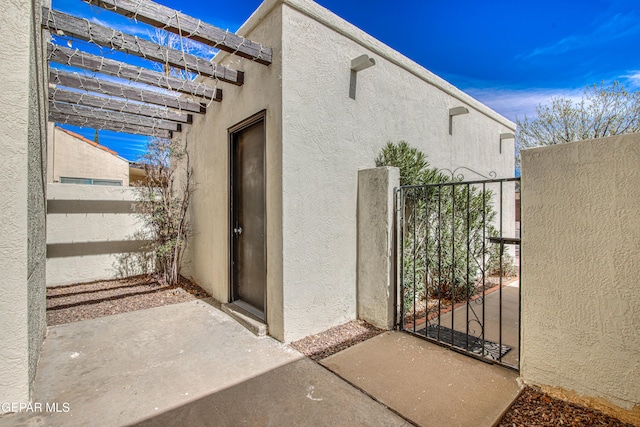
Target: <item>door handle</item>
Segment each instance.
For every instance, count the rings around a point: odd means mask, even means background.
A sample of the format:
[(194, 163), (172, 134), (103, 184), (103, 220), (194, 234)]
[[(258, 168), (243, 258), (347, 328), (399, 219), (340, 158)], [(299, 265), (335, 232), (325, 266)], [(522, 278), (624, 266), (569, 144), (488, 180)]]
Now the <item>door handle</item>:
[(242, 227), (238, 226), (239, 227), (234, 228), (233, 231), (236, 236), (236, 237), (240, 235), (240, 233), (241, 235), (243, 230)]

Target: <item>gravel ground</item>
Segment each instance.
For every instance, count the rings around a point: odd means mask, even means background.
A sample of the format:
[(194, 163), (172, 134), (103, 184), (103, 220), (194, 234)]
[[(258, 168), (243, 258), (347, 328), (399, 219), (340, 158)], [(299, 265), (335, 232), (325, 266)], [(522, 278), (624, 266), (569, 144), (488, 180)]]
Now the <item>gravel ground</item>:
[(379, 334), (385, 331), (360, 320), (355, 320), (338, 326), (334, 327), (316, 335), (312, 335), (291, 343), (291, 346), (312, 359), (318, 361), (358, 343), (362, 342)]
[(162, 286), (150, 276), (137, 276), (118, 280), (102, 281), (47, 288), (47, 322), (49, 326), (78, 321), (137, 310), (184, 302), (196, 299), (201, 299), (209, 297), (207, 293), (196, 285), (185, 279), (181, 280), (178, 286)]
[(527, 386), (503, 418), (498, 427), (529, 426), (551, 427), (562, 426), (592, 426), (633, 427), (632, 423), (628, 424), (607, 415), (602, 412), (554, 398)]

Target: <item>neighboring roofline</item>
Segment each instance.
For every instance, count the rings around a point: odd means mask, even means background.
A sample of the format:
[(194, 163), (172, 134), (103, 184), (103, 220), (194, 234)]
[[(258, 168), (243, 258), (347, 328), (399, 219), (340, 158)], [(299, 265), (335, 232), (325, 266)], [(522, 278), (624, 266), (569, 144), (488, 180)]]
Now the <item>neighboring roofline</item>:
[(144, 169), (145, 165), (143, 163), (134, 161), (128, 161), (129, 165), (129, 167), (140, 169)]
[(65, 133), (90, 145), (94, 147), (104, 151), (120, 159), (128, 162), (128, 160), (122, 157), (116, 152), (104, 146), (97, 143), (86, 138), (81, 135), (69, 130), (63, 128), (55, 124), (55, 129), (61, 130)]
[[(487, 106), (423, 67), (365, 32), (327, 9), (310, 0), (265, 0), (240, 28), (236, 33), (241, 35), (250, 33), (277, 5), (284, 4), (340, 34), (417, 77), (425, 82), (434, 86), (461, 102), (510, 129), (515, 131), (516, 124)], [(229, 54), (220, 52), (220, 59), (224, 58)]]

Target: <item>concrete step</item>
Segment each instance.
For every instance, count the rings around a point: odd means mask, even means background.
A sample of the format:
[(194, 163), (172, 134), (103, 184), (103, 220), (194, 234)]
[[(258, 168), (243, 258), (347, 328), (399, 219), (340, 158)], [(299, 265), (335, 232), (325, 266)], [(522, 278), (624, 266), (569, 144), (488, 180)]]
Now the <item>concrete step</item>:
[(233, 303), (221, 304), (221, 310), (227, 314), (247, 329), (257, 336), (267, 336), (267, 325), (263, 322)]

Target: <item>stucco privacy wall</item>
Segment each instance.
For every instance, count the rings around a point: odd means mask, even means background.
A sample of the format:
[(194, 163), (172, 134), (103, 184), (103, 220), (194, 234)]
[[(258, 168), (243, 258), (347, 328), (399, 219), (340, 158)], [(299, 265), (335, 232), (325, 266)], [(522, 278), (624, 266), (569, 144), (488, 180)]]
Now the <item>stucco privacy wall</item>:
[(184, 274), (191, 277), (218, 300), (225, 302), (229, 299), (229, 143), (228, 129), (262, 110), (266, 110), (266, 142), (267, 288), (267, 319), (270, 334), (280, 340), (284, 339), (282, 288), (282, 207), (281, 203), (282, 175), (281, 155), (282, 127), (282, 97), (281, 80), (282, 74), (281, 7), (278, 1), (269, 1), (262, 5), (237, 33), (274, 49), (273, 64), (266, 66), (230, 55), (222, 54), (216, 57), (217, 62), (245, 71), (245, 82), (243, 86), (222, 85), (224, 97), (222, 103), (211, 103), (206, 115), (194, 115), (193, 123), (182, 132), (182, 140), (187, 142), (191, 154), (190, 159), (194, 172), (195, 189), (192, 200), (190, 212), (194, 233), (185, 255), (186, 264)]
[[(283, 273), (286, 340), (294, 340), (354, 318), (356, 314), (357, 182), (358, 170), (373, 167), (375, 157), (387, 142), (404, 140), (426, 152), (432, 164), (439, 168), (468, 167), (484, 174), (495, 171), (499, 177), (512, 177), (514, 172), (513, 140), (505, 140), (500, 154), (500, 133), (513, 132), (515, 125), (431, 73), (315, 3), (307, 0), (285, 0), (283, 10), (282, 46), (283, 116), (282, 164), (283, 176)], [(374, 66), (358, 73), (356, 99), (349, 98), (350, 70), (351, 60), (366, 53), (377, 62)], [(449, 108), (465, 106), (470, 112), (453, 118), (453, 134), (449, 135)], [(513, 203), (506, 203), (505, 218), (513, 218)], [(467, 172), (466, 178), (479, 178)]]
[(47, 239), (47, 286), (63, 285), (140, 274), (145, 272), (138, 264), (149, 257), (148, 253), (139, 251), (145, 242), (135, 235), (142, 230), (143, 224), (133, 208), (138, 197), (134, 188), (50, 183), (48, 188)]
[(75, 178), (108, 179), (122, 181), (123, 186), (129, 186), (129, 164), (127, 160), (93, 145), (83, 138), (75, 137), (50, 123), (49, 128), (47, 182), (60, 182), (60, 177)]
[(2, 86), (0, 93), (0, 150), (2, 154), (0, 165), (0, 268), (2, 274), (0, 308), (0, 402), (26, 402), (30, 397), (30, 385), (35, 375), (40, 348), (45, 331), (45, 197), (46, 95), (47, 80), (44, 72), (46, 63), (43, 54), (39, 18), (41, 2), (17, 0), (4, 3), (0, 17), (0, 39), (11, 42), (0, 43), (0, 79)]
[(522, 329), (521, 376), (527, 382), (549, 387), (557, 391), (566, 390), (569, 396), (586, 398), (589, 403), (599, 405), (612, 404), (631, 412), (626, 414), (640, 424), (640, 303), (640, 214), (640, 133), (533, 149), (522, 151)]

